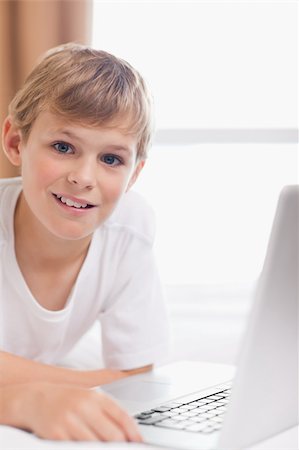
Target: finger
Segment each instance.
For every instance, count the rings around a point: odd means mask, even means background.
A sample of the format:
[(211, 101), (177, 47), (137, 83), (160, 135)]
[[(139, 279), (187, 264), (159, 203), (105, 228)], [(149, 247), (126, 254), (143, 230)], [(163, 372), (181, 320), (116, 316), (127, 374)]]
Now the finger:
[(138, 428), (138, 426), (134, 419), (129, 416), (125, 414), (120, 418), (119, 422), (118, 422), (124, 431), (127, 439), (127, 441), (138, 442), (143, 442), (143, 439)]
[(88, 402), (82, 403), (80, 409), (77, 410), (77, 415), (79, 415), (80, 419), (84, 420), (85, 424), (96, 436), (98, 440), (107, 441), (126, 441), (127, 439), (126, 435), (120, 426), (107, 412), (111, 406), (110, 402), (106, 402), (108, 397), (90, 391), (89, 394)]
[(71, 436), (70, 434), (64, 427), (60, 426), (52, 426), (52, 427), (40, 430), (33, 430), (34, 434), (38, 437), (43, 439), (52, 440), (54, 441), (59, 440), (66, 441), (71, 440)]
[(110, 417), (106, 413), (103, 409), (103, 405), (100, 410), (97, 404), (96, 407), (91, 410), (89, 415), (84, 417), (86, 426), (94, 433), (98, 440), (103, 441), (113, 441), (124, 442), (127, 440), (126, 436), (124, 432), (118, 424)]
[(131, 441), (142, 442), (142, 438), (138, 429), (137, 425), (133, 419), (112, 399), (110, 397), (106, 396), (104, 404), (104, 410), (107, 416), (111, 418), (117, 425), (121, 429), (125, 436), (127, 441)]
[(71, 440), (82, 441), (97, 441), (99, 440), (99, 436), (94, 431), (91, 426), (86, 423), (86, 421), (82, 420), (82, 418), (75, 415), (72, 415), (68, 420), (68, 431)]
[(98, 439), (102, 441), (114, 441), (123, 442), (128, 441), (125, 434), (121, 427), (117, 425), (117, 423), (103, 412), (99, 414), (94, 416), (96, 419), (90, 425), (93, 431), (97, 436)]

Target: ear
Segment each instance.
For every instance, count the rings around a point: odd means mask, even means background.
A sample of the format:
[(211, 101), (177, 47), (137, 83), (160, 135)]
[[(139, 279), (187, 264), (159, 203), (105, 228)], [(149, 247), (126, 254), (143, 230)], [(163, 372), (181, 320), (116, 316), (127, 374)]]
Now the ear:
[(145, 164), (145, 160), (142, 160), (138, 162), (130, 179), (127, 187), (126, 192), (129, 190), (136, 181), (139, 175)]
[(22, 138), (20, 129), (16, 127), (13, 123), (12, 119), (9, 115), (5, 120), (3, 125), (2, 134), (2, 142), (4, 151), (7, 157), (11, 163), (15, 166), (21, 166), (21, 157), (20, 146)]

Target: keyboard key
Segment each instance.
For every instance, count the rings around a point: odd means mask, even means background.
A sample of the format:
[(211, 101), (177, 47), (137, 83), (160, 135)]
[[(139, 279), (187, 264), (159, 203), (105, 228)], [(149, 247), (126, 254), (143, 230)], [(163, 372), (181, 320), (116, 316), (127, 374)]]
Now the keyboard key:
[(172, 409), (171, 411), (177, 413), (182, 413), (183, 411), (183, 409), (177, 407), (177, 408)]
[(184, 417), (185, 421), (187, 421), (191, 423), (195, 423), (196, 421), (196, 417)]
[(172, 410), (170, 411), (169, 411), (165, 413), (164, 414), (171, 418), (174, 417), (180, 416), (185, 413), (179, 413), (173, 410)]
[(186, 427), (180, 423), (182, 422), (175, 422), (170, 420), (172, 419), (167, 419), (165, 420), (164, 420), (155, 424), (156, 427), (168, 428), (175, 429), (183, 429)]
[(216, 416), (220, 416), (224, 415), (225, 411), (218, 411), (218, 408), (215, 409), (215, 414)]
[(208, 399), (213, 400), (218, 400), (225, 397), (222, 396), (224, 395), (211, 395), (213, 396), (209, 396)]
[(216, 416), (215, 415), (215, 414), (208, 412), (206, 413), (201, 414), (200, 418), (201, 417), (207, 419), (209, 419)]
[(217, 413), (221, 412), (225, 412), (227, 408), (224, 406), (220, 406), (215, 409), (215, 410)]
[(198, 408), (198, 406), (191, 404), (187, 404), (189, 405), (185, 405), (185, 406), (189, 412), (190, 411)]
[(220, 423), (213, 425), (213, 430), (216, 431), (220, 430), (222, 428), (222, 424)]
[[(197, 423), (200, 423), (208, 421), (206, 420), (208, 419), (206, 417), (202, 417), (204, 416), (202, 415), (194, 417), (193, 416), (192, 420)], [(212, 420), (212, 418), (209, 418), (208, 420)]]
[(208, 404), (203, 400), (200, 400), (196, 401), (190, 403), (193, 405), (198, 407)]
[(198, 416), (199, 413), (198, 408), (195, 410), (187, 411), (181, 414), (182, 415), (183, 415), (187, 417), (191, 417)]
[(149, 417), (155, 414), (155, 415), (158, 414), (153, 411), (145, 411), (143, 412), (142, 412), (138, 414), (137, 413), (134, 417), (138, 419), (138, 418), (142, 418)]
[(171, 410), (172, 409), (166, 406), (159, 406), (161, 407), (153, 408), (153, 411), (163, 413)]
[(150, 425), (156, 424), (158, 422), (162, 421), (162, 420), (167, 418), (168, 419), (167, 417), (161, 415), (157, 415), (159, 416), (150, 417), (142, 419), (139, 419), (138, 422), (139, 424)]
[(150, 417), (152, 413), (141, 413), (134, 416), (136, 417), (134, 418), (139, 419), (144, 419)]
[(213, 405), (215, 408), (219, 406), (225, 406), (229, 403), (226, 401), (217, 401), (213, 402)]
[(178, 421), (186, 421), (184, 420), (188, 419), (188, 415), (186, 418), (185, 414), (182, 414), (174, 416), (170, 419), (172, 419), (177, 422)]
[(200, 414), (201, 413), (210, 411), (217, 408), (215, 406), (215, 408), (211, 405), (205, 405), (203, 406), (198, 408)]
[[(182, 413), (183, 412), (188, 411), (191, 409), (186, 405), (182, 405), (184, 406), (179, 407), (179, 411)], [(177, 410), (177, 408), (174, 409)]]
[(204, 398), (205, 404), (209, 404), (215, 401), (214, 399), (206, 398), (205, 400)]
[(223, 420), (224, 419), (220, 416), (214, 416), (216, 417), (212, 417), (211, 420), (213, 423), (217, 423), (222, 424)]
[(193, 424), (187, 427), (186, 430), (189, 431), (198, 432), (202, 431), (207, 428), (206, 424), (198, 423), (194, 423), (196, 424)]
[(184, 427), (182, 428), (185, 428), (193, 424), (194, 422), (191, 420), (192, 421), (188, 420), (184, 420), (186, 421), (182, 421), (178, 422)]

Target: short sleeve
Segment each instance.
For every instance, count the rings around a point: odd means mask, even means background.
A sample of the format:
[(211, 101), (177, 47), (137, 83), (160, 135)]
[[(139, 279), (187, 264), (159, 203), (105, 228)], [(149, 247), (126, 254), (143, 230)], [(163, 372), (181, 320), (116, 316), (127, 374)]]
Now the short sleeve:
[(154, 259), (151, 245), (133, 236), (127, 243), (126, 249), (120, 262), (109, 300), (106, 304), (100, 316), (102, 332), (103, 358), (107, 367), (115, 369), (128, 370), (159, 362), (167, 356), (168, 350), (168, 323), (163, 291)]

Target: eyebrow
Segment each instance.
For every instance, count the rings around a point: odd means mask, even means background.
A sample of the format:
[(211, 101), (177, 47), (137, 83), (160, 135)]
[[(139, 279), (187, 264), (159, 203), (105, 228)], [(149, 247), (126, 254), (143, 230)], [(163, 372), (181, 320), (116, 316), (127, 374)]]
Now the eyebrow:
[(56, 129), (58, 130), (53, 130), (53, 133), (58, 133), (63, 134), (71, 138), (77, 139), (77, 140), (82, 142), (84, 140), (81, 137), (69, 130), (65, 129)]
[(123, 151), (130, 153), (132, 152), (131, 148), (125, 146), (121, 146), (112, 144), (110, 145), (106, 146), (114, 150)]

